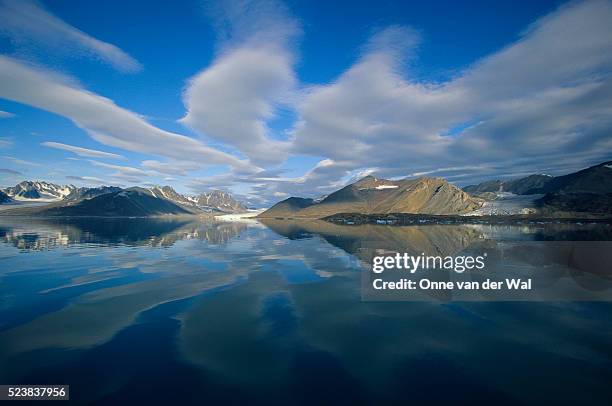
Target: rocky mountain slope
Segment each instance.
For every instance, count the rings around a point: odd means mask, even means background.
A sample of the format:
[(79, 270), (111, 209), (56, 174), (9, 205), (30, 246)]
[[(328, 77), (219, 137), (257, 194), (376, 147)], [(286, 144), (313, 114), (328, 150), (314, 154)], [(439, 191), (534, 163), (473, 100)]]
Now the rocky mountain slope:
[(536, 194), (543, 193), (547, 186), (554, 178), (549, 175), (539, 174), (535, 174), (526, 177), (507, 181), (496, 180), (484, 182), (477, 185), (472, 185), (464, 187), (463, 190), (471, 194), (476, 194), (488, 192), (507, 192), (521, 195), (528, 194)]
[(612, 216), (612, 193), (599, 194), (591, 193), (548, 193), (538, 200), (540, 211), (544, 214), (560, 214), (565, 213), (570, 216), (580, 213), (588, 213), (599, 216)]
[(218, 211), (226, 213), (237, 213), (246, 211), (247, 207), (239, 201), (235, 200), (231, 194), (223, 191), (215, 190), (209, 193), (205, 193), (194, 196), (189, 196), (178, 193), (170, 186), (157, 186), (150, 189), (154, 196), (166, 199), (183, 206), (207, 212), (211, 212)]
[(123, 190), (119, 187), (105, 186), (97, 187), (90, 188), (86, 187), (76, 188), (68, 195), (61, 200), (70, 201), (76, 201), (86, 199), (90, 199), (104, 194), (116, 192)]
[(155, 186), (149, 189), (155, 197), (169, 200), (175, 203), (188, 206), (195, 205), (196, 199), (185, 196), (175, 191), (172, 187), (168, 186)]
[(0, 204), (4, 203), (8, 203), (12, 201), (12, 200), (7, 194), (0, 190)]
[(482, 197), (496, 201), (507, 192), (517, 195), (534, 196), (533, 207), (542, 214), (555, 216), (588, 213), (599, 215), (607, 215), (612, 214), (612, 160), (569, 174), (555, 177), (544, 175), (533, 175), (523, 178), (507, 181), (492, 181), (465, 187), (464, 190), (475, 196)]
[(601, 194), (612, 193), (612, 161), (608, 161), (567, 175), (555, 177), (547, 184), (544, 190), (545, 193), (588, 193)]
[(507, 192), (522, 195), (553, 193), (590, 193), (603, 194), (612, 192), (612, 161), (608, 161), (576, 172), (561, 176), (554, 177), (549, 175), (532, 175), (522, 178), (512, 180), (504, 181), (497, 180), (484, 182), (476, 185), (470, 185), (463, 188), (463, 190), (471, 194), (477, 195), (481, 193), (492, 192)]
[(600, 216), (612, 216), (612, 160), (577, 172), (562, 176), (556, 177), (548, 184), (546, 196), (538, 200), (541, 213), (548, 214), (567, 215), (572, 216), (577, 214), (588, 213)]
[(219, 190), (215, 190), (209, 193), (200, 194), (197, 198), (197, 205), (202, 208), (209, 208), (214, 210), (218, 210), (230, 213), (247, 211), (247, 207), (233, 198), (231, 194)]
[(315, 202), (309, 199), (289, 198), (277, 204), (258, 216), (263, 218), (282, 217), (309, 218), (321, 218), (331, 215), (341, 213), (384, 214), (393, 213), (444, 214), (463, 214), (478, 209), (482, 202), (444, 180), (439, 178), (423, 178), (394, 181), (368, 176), (335, 192), (330, 194), (319, 202)]

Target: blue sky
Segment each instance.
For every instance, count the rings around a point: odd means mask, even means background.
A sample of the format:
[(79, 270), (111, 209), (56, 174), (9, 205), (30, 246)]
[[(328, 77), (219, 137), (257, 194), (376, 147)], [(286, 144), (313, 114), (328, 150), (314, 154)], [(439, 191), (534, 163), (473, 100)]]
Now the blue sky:
[(81, 185), (112, 184), (122, 186), (169, 184), (181, 192), (194, 193), (217, 188), (230, 190), (254, 204), (267, 205), (291, 195), (320, 196), (368, 173), (383, 177), (442, 176), (457, 184), (536, 173), (562, 174), (612, 158), (612, 81), (612, 3), (608, 1), (565, 2), (413, 2), (403, 1), (349, 2), (281, 1), (85, 2), (58, 0), (52, 2), (0, 1), (0, 186), (10, 186), (26, 178)]

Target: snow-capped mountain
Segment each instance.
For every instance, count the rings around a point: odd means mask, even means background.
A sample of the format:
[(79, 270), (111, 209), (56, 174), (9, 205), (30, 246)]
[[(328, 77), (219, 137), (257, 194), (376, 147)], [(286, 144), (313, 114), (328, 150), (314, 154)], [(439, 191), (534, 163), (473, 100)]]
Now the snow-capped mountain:
[(205, 193), (194, 196), (181, 194), (177, 192), (170, 186), (156, 186), (149, 189), (155, 197), (167, 199), (177, 204), (194, 208), (207, 212), (218, 211), (229, 213), (243, 212), (247, 210), (247, 207), (233, 198), (231, 194), (223, 191), (215, 190), (209, 193)]
[(155, 186), (150, 188), (149, 189), (154, 197), (166, 199), (176, 203), (188, 206), (196, 206), (196, 200), (184, 195), (177, 192), (170, 186)]
[(23, 181), (15, 186), (7, 188), (4, 191), (8, 196), (16, 200), (34, 200), (49, 201), (62, 200), (75, 191), (77, 188), (72, 185), (59, 185), (42, 181)]
[(90, 199), (104, 194), (116, 192), (122, 190), (121, 188), (112, 186), (102, 186), (93, 188), (87, 187), (80, 187), (75, 189), (68, 195), (63, 198), (63, 200), (70, 201), (77, 201), (85, 199)]
[(208, 208), (215, 209), (226, 212), (239, 212), (246, 211), (247, 207), (233, 198), (233, 196), (229, 193), (217, 190), (197, 196), (197, 205), (202, 208)]

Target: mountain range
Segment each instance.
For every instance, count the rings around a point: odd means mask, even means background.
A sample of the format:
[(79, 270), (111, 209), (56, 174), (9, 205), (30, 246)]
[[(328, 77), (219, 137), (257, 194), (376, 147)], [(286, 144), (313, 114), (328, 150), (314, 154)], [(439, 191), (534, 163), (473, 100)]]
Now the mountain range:
[[(534, 209), (499, 210), (497, 215), (512, 214), (532, 214), (550, 216), (612, 215), (612, 162), (606, 162), (571, 174), (556, 177), (548, 175), (537, 174), (517, 179), (505, 181), (496, 180), (468, 186), (462, 190), (443, 179), (423, 177), (415, 179), (389, 180), (368, 176), (318, 200), (296, 197), (291, 197), (278, 203), (259, 215), (260, 218), (322, 218), (339, 214), (412, 214), (459, 215), (480, 214), (481, 208), (502, 195), (533, 195)], [(528, 201), (530, 198), (511, 201), (516, 205), (516, 201)], [(504, 201), (496, 203), (503, 207)]]
[(166, 199), (181, 205), (206, 211), (219, 211), (229, 213), (245, 212), (247, 208), (244, 204), (234, 199), (231, 194), (219, 190), (215, 190), (209, 193), (205, 193), (195, 196), (183, 195), (178, 193), (170, 186), (156, 186), (149, 189), (155, 197)]
[(140, 217), (169, 214), (231, 213), (235, 213), (247, 211), (247, 207), (232, 197), (229, 193), (217, 190), (194, 196), (184, 195), (177, 192), (170, 186), (157, 186), (149, 188), (140, 188), (136, 187), (126, 189), (110, 186), (105, 186), (89, 188), (70, 185), (60, 185), (39, 181), (24, 181), (15, 186), (7, 188), (0, 192), (0, 202), (7, 203), (21, 203), (30, 202), (49, 203), (45, 205), (18, 205), (2, 211), (3, 214), (16, 215), (79, 216), (129, 216)]
[(508, 192), (520, 195), (555, 193), (587, 193), (604, 194), (612, 192), (612, 161), (608, 161), (570, 174), (556, 177), (548, 175), (532, 175), (522, 178), (505, 181), (497, 180), (489, 181), (475, 185), (466, 186), (462, 189), (471, 194), (491, 192)]
[[(532, 214), (552, 217), (593, 216), (612, 216), (612, 160), (561, 177), (538, 174), (511, 180), (495, 180), (459, 188), (440, 178), (425, 178), (390, 180), (368, 176), (319, 199), (291, 197), (276, 204), (257, 217), (264, 218), (322, 218), (339, 214), (416, 214), (439, 215), (495, 215)], [(217, 190), (193, 196), (179, 193), (169, 186), (125, 189), (109, 186), (91, 188), (62, 185), (39, 181), (25, 181), (0, 191), (0, 203), (13, 203), (0, 211), (4, 215), (80, 216), (118, 216), (141, 217), (171, 214), (236, 213), (247, 211), (247, 207), (232, 197), (229, 193)], [(44, 205), (26, 205), (22, 202), (38, 202)], [(511, 202), (515, 207), (510, 210)], [(523, 205), (529, 203), (529, 208)]]

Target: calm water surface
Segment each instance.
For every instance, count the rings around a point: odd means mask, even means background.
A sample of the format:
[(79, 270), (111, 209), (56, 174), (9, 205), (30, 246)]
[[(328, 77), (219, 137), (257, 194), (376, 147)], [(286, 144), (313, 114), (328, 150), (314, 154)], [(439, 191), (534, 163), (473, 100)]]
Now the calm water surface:
[(495, 245), (503, 241), (564, 239), (612, 240), (610, 226), (583, 225), (463, 226), (340, 226), (319, 222), (297, 223), (279, 221), (244, 223), (194, 222), (184, 220), (126, 219), (33, 220), (0, 218), (0, 384), (71, 384), (71, 398), (84, 403), (114, 403), (141, 400), (157, 403), (169, 401), (198, 404), (208, 402), (284, 404), (288, 403), (383, 403), (488, 401), (496, 404), (593, 402), (608, 405), (612, 397), (612, 303), (606, 302), (365, 302), (361, 300), (361, 270), (377, 249), (414, 250), (454, 255), (483, 242)]

